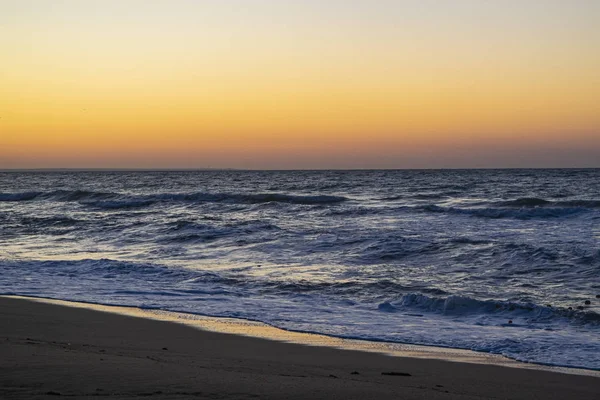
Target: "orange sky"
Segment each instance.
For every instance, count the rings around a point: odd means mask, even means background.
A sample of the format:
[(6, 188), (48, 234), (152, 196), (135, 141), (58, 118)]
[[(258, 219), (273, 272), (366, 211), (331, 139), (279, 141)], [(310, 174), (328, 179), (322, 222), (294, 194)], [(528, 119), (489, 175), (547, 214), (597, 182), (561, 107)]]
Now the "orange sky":
[(90, 167), (189, 168), (216, 167), (251, 168), (350, 168), (541, 167), (600, 166), (600, 15), (600, 1), (485, 2), (472, 0), (437, 1), (359, 1), (301, 2), (266, 0), (180, 1), (0, 1), (0, 168)]

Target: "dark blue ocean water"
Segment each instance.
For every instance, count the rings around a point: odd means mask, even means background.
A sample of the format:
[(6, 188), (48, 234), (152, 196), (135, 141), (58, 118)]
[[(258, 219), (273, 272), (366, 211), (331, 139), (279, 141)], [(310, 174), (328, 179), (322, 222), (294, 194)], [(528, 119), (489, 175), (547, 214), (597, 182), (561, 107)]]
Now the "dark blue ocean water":
[(547, 364), (600, 369), (600, 289), (600, 170), (304, 171), (92, 172), (0, 172), (0, 293), (155, 308), (218, 316), (239, 317), (262, 321), (282, 328), (348, 337), (454, 347), (501, 354), (520, 360)]

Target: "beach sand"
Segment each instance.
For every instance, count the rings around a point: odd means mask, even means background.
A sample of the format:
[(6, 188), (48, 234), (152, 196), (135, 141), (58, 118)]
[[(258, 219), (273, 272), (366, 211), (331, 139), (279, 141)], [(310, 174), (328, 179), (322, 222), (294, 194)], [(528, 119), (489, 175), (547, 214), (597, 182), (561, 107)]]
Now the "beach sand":
[(204, 331), (180, 324), (13, 298), (0, 297), (0, 398), (98, 398), (125, 399), (142, 397), (155, 398), (309, 399), (313, 398), (346, 399), (600, 399), (600, 378), (527, 369), (404, 357), (394, 357), (381, 354), (293, 344), (237, 335)]

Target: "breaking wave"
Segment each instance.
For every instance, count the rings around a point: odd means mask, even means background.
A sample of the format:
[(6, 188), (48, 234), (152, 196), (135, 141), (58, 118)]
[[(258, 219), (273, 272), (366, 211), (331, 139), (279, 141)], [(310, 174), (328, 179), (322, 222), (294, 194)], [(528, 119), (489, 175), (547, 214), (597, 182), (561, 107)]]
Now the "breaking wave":
[(130, 195), (122, 193), (93, 192), (85, 191), (59, 191), (45, 192), (0, 193), (0, 201), (7, 202), (15, 202), (40, 200), (66, 202), (76, 202), (94, 207), (108, 209), (145, 207), (160, 202), (216, 202), (242, 204), (268, 203), (272, 202), (305, 205), (333, 204), (348, 201), (347, 197), (326, 195), (296, 195), (273, 193), (254, 194), (234, 193), (205, 193), (201, 192), (189, 193), (166, 193), (151, 195)]
[[(531, 324), (559, 321), (577, 324), (593, 324), (600, 325), (600, 314), (582, 308), (568, 308), (557, 306), (489, 299), (483, 300), (465, 296), (449, 294), (443, 290), (434, 288), (421, 288), (419, 293), (410, 292), (416, 288), (385, 279), (367, 281), (351, 280), (340, 282), (329, 282), (270, 280), (251, 278), (238, 273), (223, 273), (181, 268), (172, 268), (158, 264), (126, 262), (107, 259), (73, 261), (60, 260), (54, 261), (30, 261), (14, 262), (0, 261), (0, 269), (17, 268), (24, 275), (29, 275), (34, 272), (62, 277), (68, 277), (74, 274), (82, 276), (97, 289), (107, 290), (111, 287), (120, 294), (125, 293), (125, 287), (130, 294), (139, 293), (131, 286), (131, 282), (153, 283), (161, 292), (147, 292), (156, 294), (167, 293), (174, 295), (183, 295), (197, 292), (204, 293), (217, 287), (232, 294), (247, 294), (274, 295), (292, 298), (298, 295), (344, 297), (354, 305), (362, 303), (367, 304), (385, 294), (392, 295), (393, 299), (376, 304), (377, 310), (384, 312), (432, 313), (454, 318), (477, 316), (489, 316), (505, 320), (519, 318)], [(17, 294), (23, 291), (15, 291), (0, 294)]]
[(435, 313), (451, 317), (470, 316), (482, 316), (486, 315), (500, 318), (507, 321), (518, 317), (530, 323), (548, 322), (556, 319), (565, 320), (578, 324), (585, 323), (600, 324), (600, 314), (590, 311), (560, 307), (553, 307), (549, 305), (540, 305), (532, 303), (521, 303), (508, 301), (490, 300), (480, 300), (465, 296), (452, 295), (447, 297), (432, 297), (419, 293), (410, 293), (403, 295), (398, 299), (384, 302), (378, 305), (379, 310), (385, 312), (413, 312), (417, 311)]

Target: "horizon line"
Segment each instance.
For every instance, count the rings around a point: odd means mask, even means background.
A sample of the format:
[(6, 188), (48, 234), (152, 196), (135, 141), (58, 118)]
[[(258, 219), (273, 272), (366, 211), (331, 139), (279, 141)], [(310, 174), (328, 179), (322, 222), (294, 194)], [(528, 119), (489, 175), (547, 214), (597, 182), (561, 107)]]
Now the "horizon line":
[(331, 171), (426, 171), (459, 170), (587, 170), (600, 169), (600, 166), (590, 167), (578, 167), (573, 167), (449, 167), (395, 168), (231, 168), (227, 167), (221, 168), (202, 167), (198, 168), (117, 168), (107, 168), (103, 167), (93, 168), (78, 167), (56, 168), (0, 168), (0, 172), (203, 172), (236, 171), (240, 172), (249, 171)]

